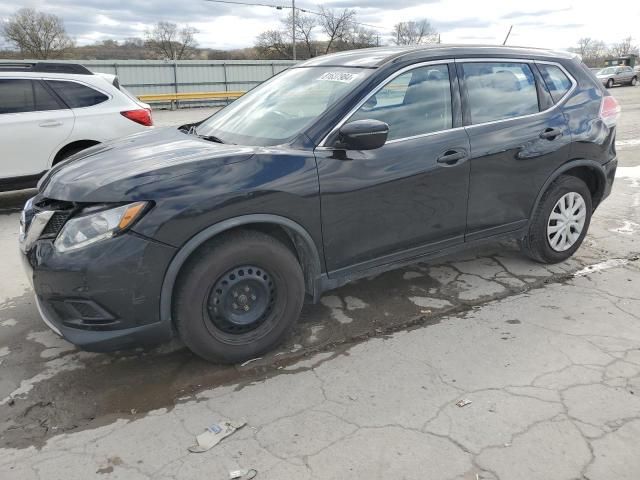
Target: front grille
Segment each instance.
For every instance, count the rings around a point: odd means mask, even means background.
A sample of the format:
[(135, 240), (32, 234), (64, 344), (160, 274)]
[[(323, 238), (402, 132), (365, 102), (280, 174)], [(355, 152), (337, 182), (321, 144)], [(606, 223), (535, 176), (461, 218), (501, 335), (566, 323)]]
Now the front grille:
[(42, 199), (33, 205), (33, 210), (28, 213), (32, 216), (42, 212), (54, 212), (42, 232), (39, 238), (55, 238), (60, 232), (64, 225), (74, 212), (77, 206), (71, 202), (48, 199)]
[(53, 215), (47, 224), (40, 237), (56, 237), (64, 225), (71, 215), (71, 211), (62, 211), (64, 212), (57, 211)]

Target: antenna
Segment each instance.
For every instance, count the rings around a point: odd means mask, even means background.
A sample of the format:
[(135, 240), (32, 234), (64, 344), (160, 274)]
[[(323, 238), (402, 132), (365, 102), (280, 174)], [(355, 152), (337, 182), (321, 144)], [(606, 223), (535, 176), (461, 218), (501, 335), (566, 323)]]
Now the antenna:
[(512, 24), (509, 28), (508, 32), (506, 36), (502, 45), (506, 45), (507, 42), (512, 30), (513, 26)]

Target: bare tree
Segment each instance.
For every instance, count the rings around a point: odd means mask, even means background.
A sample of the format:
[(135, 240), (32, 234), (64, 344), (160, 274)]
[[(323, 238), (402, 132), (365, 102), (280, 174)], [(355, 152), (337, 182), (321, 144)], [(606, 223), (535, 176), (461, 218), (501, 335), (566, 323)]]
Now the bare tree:
[(12, 45), (19, 50), (23, 56), (40, 59), (46, 59), (60, 56), (74, 44), (72, 39), (67, 35), (63, 21), (60, 17), (50, 14), (39, 12), (31, 8), (22, 8), (3, 23), (1, 30), (3, 37)]
[(323, 32), (328, 39), (324, 54), (329, 53), (334, 46), (334, 44), (344, 40), (354, 23), (356, 14), (355, 10), (345, 9), (341, 11), (337, 11), (320, 6), (319, 24)]
[(608, 53), (608, 49), (606, 45), (603, 41), (598, 40), (588, 37), (583, 37), (578, 40), (578, 45), (570, 50), (580, 55), (584, 63), (590, 66), (598, 66), (602, 64)]
[[(315, 52), (314, 43), (314, 31), (318, 25), (317, 17), (311, 14), (306, 14), (302, 12), (297, 12), (295, 17), (296, 45), (298, 47), (298, 42), (302, 42), (306, 51), (304, 54), (307, 58), (313, 57)], [(287, 39), (290, 43), (292, 41), (291, 34), (292, 29), (291, 27), (293, 14), (291, 12), (286, 19), (282, 20), (283, 26), (283, 37)]]
[(260, 58), (271, 59), (292, 59), (292, 46), (290, 39), (286, 39), (281, 30), (269, 30), (262, 33), (257, 37), (255, 47)]
[(161, 21), (145, 33), (146, 39), (146, 46), (157, 55), (166, 59), (178, 60), (188, 58), (194, 55), (196, 49), (197, 43), (195, 36), (199, 31), (195, 28), (187, 25), (180, 27), (174, 23)]
[(638, 47), (633, 44), (633, 38), (630, 36), (625, 38), (619, 43), (614, 43), (611, 47), (611, 53), (613, 56), (620, 57), (625, 56), (631, 53), (637, 52)]
[(393, 42), (397, 45), (414, 45), (437, 42), (438, 36), (437, 31), (433, 28), (428, 20), (422, 18), (422, 20), (402, 22), (395, 25), (393, 31)]
[(349, 49), (365, 48), (379, 46), (380, 41), (379, 36), (374, 30), (363, 27), (356, 24), (353, 24), (344, 37), (345, 47)]
[(588, 57), (591, 53), (591, 51), (594, 41), (591, 37), (583, 37), (578, 40), (578, 44), (575, 50), (583, 59)]

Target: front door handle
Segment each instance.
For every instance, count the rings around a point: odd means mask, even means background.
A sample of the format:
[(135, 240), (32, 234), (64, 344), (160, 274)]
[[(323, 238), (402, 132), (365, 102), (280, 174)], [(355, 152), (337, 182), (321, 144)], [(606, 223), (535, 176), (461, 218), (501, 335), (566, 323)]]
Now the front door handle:
[(57, 127), (62, 125), (62, 122), (58, 121), (47, 121), (39, 124), (40, 127), (47, 128)]
[(467, 158), (466, 152), (458, 150), (449, 150), (440, 155), (437, 159), (437, 163), (442, 164), (447, 166), (451, 166), (455, 165), (459, 163)]
[(546, 129), (540, 133), (539, 137), (543, 139), (552, 140), (553, 140), (558, 137), (562, 136), (562, 130), (558, 128), (548, 128)]

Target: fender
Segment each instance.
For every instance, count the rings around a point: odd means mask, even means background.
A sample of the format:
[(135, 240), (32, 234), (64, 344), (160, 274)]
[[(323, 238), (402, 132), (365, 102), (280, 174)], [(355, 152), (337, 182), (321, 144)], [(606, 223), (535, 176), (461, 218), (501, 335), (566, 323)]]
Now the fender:
[(596, 195), (602, 195), (603, 188), (606, 183), (606, 173), (604, 167), (601, 163), (591, 160), (582, 159), (578, 160), (572, 160), (562, 165), (552, 173), (540, 189), (529, 215), (529, 219), (531, 220), (533, 213), (536, 209), (544, 193), (553, 182), (563, 173), (577, 167), (588, 167), (596, 172), (599, 178), (599, 189)]
[(259, 223), (277, 225), (283, 227), (289, 235), (300, 257), (305, 276), (305, 287), (315, 300), (319, 295), (319, 280), (321, 273), (321, 262), (317, 247), (311, 236), (304, 227), (285, 217), (267, 214), (251, 214), (228, 219), (210, 226), (193, 237), (179, 249), (169, 265), (165, 275), (160, 295), (160, 323), (172, 323), (172, 295), (177, 277), (182, 267), (191, 254), (199, 247), (207, 241), (220, 234), (231, 229), (244, 225)]

